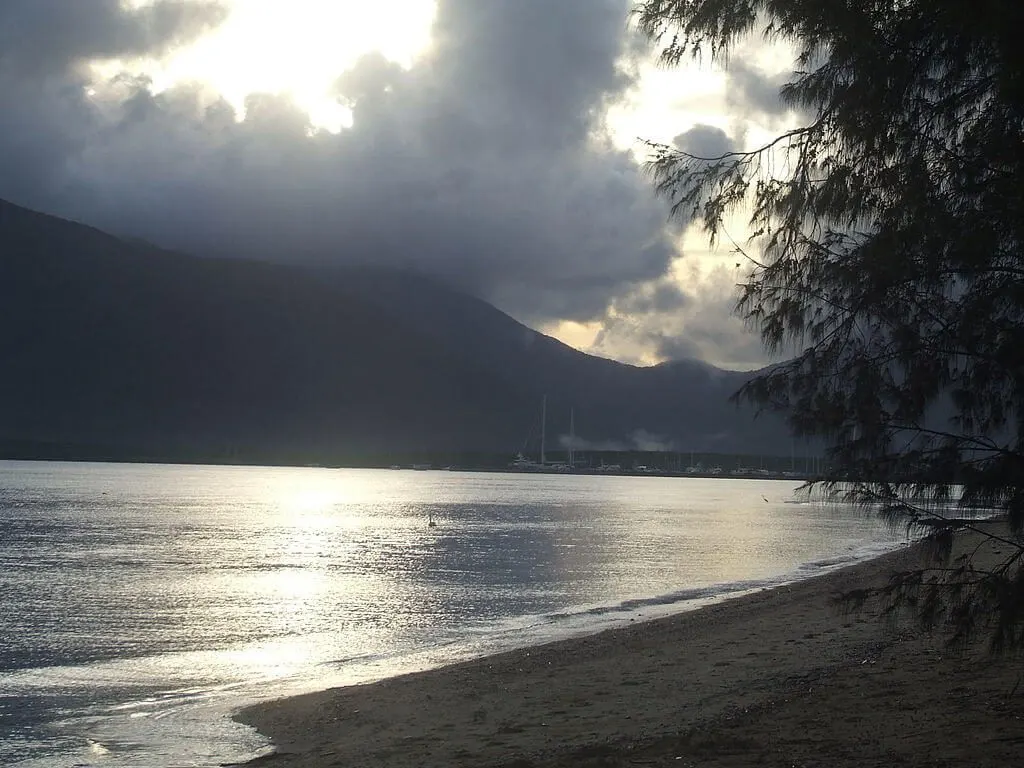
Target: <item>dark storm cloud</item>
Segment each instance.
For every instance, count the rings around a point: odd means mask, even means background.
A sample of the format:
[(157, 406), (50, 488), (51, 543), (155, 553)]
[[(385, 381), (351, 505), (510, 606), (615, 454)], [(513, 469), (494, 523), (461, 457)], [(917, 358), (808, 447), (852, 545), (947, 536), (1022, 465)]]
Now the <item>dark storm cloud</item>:
[(748, 331), (741, 320), (733, 313), (737, 297), (734, 286), (724, 273), (713, 273), (703, 280), (693, 284), (695, 298), (686, 309), (667, 322), (650, 322), (645, 327), (648, 342), (655, 348), (658, 356), (667, 360), (699, 359), (712, 362), (727, 368), (750, 369), (762, 366), (767, 358), (758, 336)]
[(87, 97), (88, 73), (82, 65), (88, 60), (159, 53), (200, 34), (223, 18), (223, 9), (215, 3), (202, 0), (163, 0), (136, 10), (125, 9), (118, 0), (3, 0), (0, 4), (0, 178), (0, 195), (47, 210), (60, 210), (63, 199), (76, 184), (84, 195), (89, 193), (88, 184), (74, 178), (73, 164), (104, 127), (103, 115)]
[(618, 311), (629, 315), (646, 314), (658, 314), (679, 311), (691, 303), (692, 299), (683, 293), (677, 285), (667, 280), (661, 280), (634, 287), (631, 291), (618, 299), (615, 306)]
[[(42, 38), (45, 18), (58, 24), (39, 47), (66, 64), (61, 75), (27, 77), (28, 47), (22, 46), (18, 76), (8, 71), (2, 79), (0, 129), (19, 146), (18, 156), (1, 162), (0, 195), (174, 248), (207, 254), (324, 262), (369, 262), (405, 265), (450, 279), (529, 321), (597, 318), (623, 286), (642, 283), (663, 274), (674, 252), (666, 233), (666, 210), (641, 175), (632, 156), (613, 147), (602, 128), (604, 109), (634, 85), (628, 60), (639, 44), (626, 25), (628, 0), (442, 0), (438, 5), (431, 52), (407, 71), (373, 54), (337, 78), (337, 97), (354, 110), (354, 127), (337, 135), (312, 130), (305, 115), (282, 96), (255, 95), (248, 100), (245, 120), (236, 123), (224, 101), (191, 85), (153, 96), (144, 80), (94, 83), (98, 96), (87, 100), (73, 63), (83, 58), (158, 52), (209, 21), (216, 8), (207, 4), (162, 3), (138, 13), (124, 12), (116, 1), (87, 0), (66, 18), (67, 2), (7, 5), (6, 19)], [(44, 80), (51, 89), (38, 98), (35, 91)]]
[(0, 6), (0, 64), (4, 71), (32, 75), (62, 73), (72, 64), (85, 60), (160, 54), (171, 46), (188, 41), (224, 18), (224, 9), (210, 0), (162, 0), (134, 9), (126, 9), (120, 0), (3, 0)]
[(471, 114), (485, 123), (502, 122), (497, 138), (511, 147), (580, 141), (601, 115), (601, 107), (632, 84), (632, 77), (619, 65), (622, 56), (640, 47), (627, 29), (626, 18), (630, 3), (619, 0), (567, 0), (560, 2), (502, 0), (494, 3), (476, 0), (445, 0), (439, 4), (435, 40), (438, 47), (436, 73), (449, 92), (472, 105)]
[(726, 92), (727, 104), (739, 113), (749, 117), (765, 117), (771, 123), (791, 113), (791, 109), (781, 100), (780, 89), (793, 78), (793, 72), (789, 70), (770, 74), (763, 71), (754, 65), (744, 62), (738, 57), (731, 62), (727, 71)]
[[(705, 273), (694, 265), (680, 276), (664, 278), (642, 286), (637, 286), (617, 297), (603, 323), (603, 329), (595, 341), (595, 350), (610, 357), (628, 358), (630, 350), (645, 349), (661, 360), (701, 359), (726, 368), (747, 369), (759, 367), (766, 361), (758, 337), (745, 329), (742, 321), (732, 313), (738, 297), (736, 271), (722, 266)], [(671, 301), (655, 302), (648, 297), (659, 295), (673, 297)]]
[(741, 147), (725, 131), (717, 127), (701, 124), (696, 124), (690, 129), (674, 138), (673, 143), (675, 147), (691, 155), (704, 158), (715, 158), (737, 150)]

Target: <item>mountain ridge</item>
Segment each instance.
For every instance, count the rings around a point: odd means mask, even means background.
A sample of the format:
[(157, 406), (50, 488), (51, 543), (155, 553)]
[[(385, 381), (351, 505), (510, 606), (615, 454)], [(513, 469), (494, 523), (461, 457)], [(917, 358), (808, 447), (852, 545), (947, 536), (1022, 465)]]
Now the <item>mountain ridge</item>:
[(574, 408), (581, 443), (638, 445), (638, 438), (682, 450), (756, 451), (783, 444), (779, 426), (758, 422), (726, 401), (745, 376), (698, 363), (643, 368), (585, 354), (516, 321), (485, 302), (422, 276), (374, 267), (315, 267), (193, 256), (124, 240), (96, 229), (0, 201), (0, 365), (7, 374), (0, 381), (0, 441), (12, 445), (103, 445), (112, 457), (130, 456), (344, 461), (399, 452), (516, 452), (538, 418), (541, 395), (548, 396), (550, 445), (556, 448)]

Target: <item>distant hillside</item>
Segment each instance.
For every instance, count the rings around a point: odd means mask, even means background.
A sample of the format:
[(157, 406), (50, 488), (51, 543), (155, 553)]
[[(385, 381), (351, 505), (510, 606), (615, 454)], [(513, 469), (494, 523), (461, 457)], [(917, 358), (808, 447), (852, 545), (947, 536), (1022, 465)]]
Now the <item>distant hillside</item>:
[(303, 268), (237, 260), (200, 259), (118, 239), (91, 228), (0, 203), (0, 445), (101, 447), (111, 457), (332, 461), (397, 452), (515, 452), (538, 427), (541, 394), (549, 396), (549, 446), (568, 430), (569, 409), (574, 407), (578, 435), (592, 445), (674, 444), (680, 450), (788, 452), (788, 442), (776, 422), (758, 422), (726, 401), (744, 377), (695, 362), (640, 368), (586, 355), (521, 325), (484, 302), (415, 275), (369, 268)]

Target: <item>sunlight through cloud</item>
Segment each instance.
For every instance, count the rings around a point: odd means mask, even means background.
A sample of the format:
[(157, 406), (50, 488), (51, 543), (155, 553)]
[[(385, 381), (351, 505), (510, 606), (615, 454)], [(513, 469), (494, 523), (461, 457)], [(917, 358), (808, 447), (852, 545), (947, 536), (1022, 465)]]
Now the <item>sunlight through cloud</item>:
[(254, 93), (286, 93), (310, 115), (313, 124), (335, 130), (351, 123), (351, 113), (330, 95), (335, 79), (364, 55), (375, 51), (404, 67), (409, 67), (429, 46), (436, 5), (432, 0), (394, 0), (386, 4), (359, 2), (355, 0), (227, 0), (230, 15), (221, 26), (192, 45), (175, 52), (164, 61), (146, 67), (158, 91), (181, 82), (202, 82), (219, 92), (241, 112), (247, 95)]

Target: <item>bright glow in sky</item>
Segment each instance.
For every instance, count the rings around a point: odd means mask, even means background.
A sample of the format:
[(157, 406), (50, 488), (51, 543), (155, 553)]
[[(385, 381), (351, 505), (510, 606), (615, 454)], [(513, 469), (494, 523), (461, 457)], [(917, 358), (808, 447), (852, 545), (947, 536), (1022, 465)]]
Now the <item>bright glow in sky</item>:
[(330, 94), (334, 81), (364, 54), (374, 51), (407, 68), (428, 46), (436, 7), (434, 0), (390, 0), (381, 3), (368, 0), (225, 0), (231, 14), (220, 27), (191, 46), (174, 53), (167, 61), (146, 67), (158, 89), (183, 81), (206, 82), (240, 109), (247, 95), (254, 92), (290, 93), (297, 104), (308, 111), (314, 124), (335, 129), (347, 121), (347, 110), (336, 103)]
[[(331, 95), (334, 80), (365, 54), (376, 51), (406, 68), (429, 49), (437, 0), (391, 0), (382, 3), (365, 0), (222, 0), (229, 9), (229, 18), (216, 30), (161, 62), (144, 62), (138, 67), (152, 78), (157, 92), (178, 82), (205, 82), (241, 111), (248, 93), (289, 93), (297, 105), (308, 112), (314, 125), (334, 130), (350, 123), (350, 112)], [(607, 121), (618, 146), (641, 150), (637, 138), (665, 141), (698, 122), (726, 128), (720, 116), (725, 83), (721, 73), (705, 69), (664, 70), (651, 63), (641, 68), (641, 87), (625, 102), (613, 107)], [(125, 64), (115, 63), (99, 68), (105, 74), (112, 74)], [(135, 5), (145, 5), (153, 0), (130, 0)]]
[(622, 147), (638, 149), (640, 139), (670, 144), (674, 137), (698, 123), (715, 126), (728, 132), (730, 128), (723, 109), (726, 83), (724, 73), (709, 67), (690, 66), (669, 70), (650, 62), (640, 66), (640, 85), (621, 103), (612, 106), (608, 115), (608, 124), (617, 143)]

